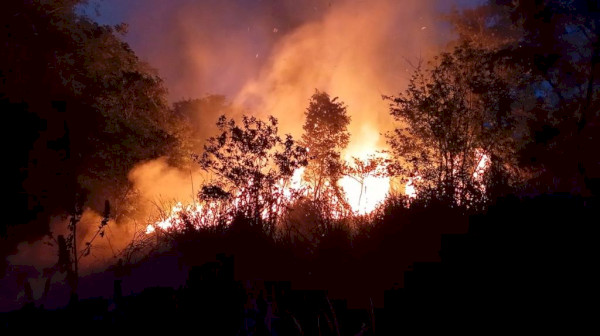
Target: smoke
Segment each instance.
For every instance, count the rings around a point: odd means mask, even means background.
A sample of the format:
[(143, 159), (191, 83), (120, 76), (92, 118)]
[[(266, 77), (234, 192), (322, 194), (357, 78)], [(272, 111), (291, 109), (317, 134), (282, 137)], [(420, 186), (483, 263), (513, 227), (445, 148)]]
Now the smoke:
[(348, 105), (348, 111), (352, 119), (350, 130), (352, 135), (347, 154), (361, 156), (383, 148), (385, 142), (379, 133), (390, 130), (391, 120), (386, 102), (382, 100), (382, 95), (394, 94), (404, 88), (412, 70), (410, 62), (416, 62), (418, 57), (426, 57), (439, 47), (439, 36), (435, 34), (435, 16), (431, 10), (432, 2), (424, 1), (342, 1), (334, 4), (322, 18), (305, 24), (289, 34), (276, 45), (267, 63), (257, 77), (247, 82), (236, 96), (235, 102), (261, 114), (272, 114), (279, 118), (283, 129), (301, 135), (299, 127), (303, 122), (305, 109), (315, 89), (328, 92), (333, 96), (337, 96)]
[[(280, 119), (282, 131), (300, 135), (305, 109), (315, 89), (324, 91), (346, 103), (352, 119), (350, 130), (352, 134), (351, 143), (346, 154), (361, 156), (384, 147), (385, 142), (380, 133), (390, 130), (392, 123), (387, 104), (380, 96), (395, 94), (403, 90), (418, 59), (426, 59), (437, 51), (449, 38), (448, 26), (440, 19), (441, 12), (449, 7), (448, 1), (438, 0), (413, 1), (379, 0), (366, 1), (356, 0), (253, 0), (192, 1), (180, 0), (167, 6), (164, 1), (156, 1), (122, 3), (107, 1), (110, 5), (121, 6), (127, 14), (124, 18), (131, 26), (127, 39), (135, 51), (159, 70), (167, 85), (172, 101), (187, 98), (201, 97), (207, 94), (223, 94), (231, 98), (234, 104), (260, 116), (273, 115)], [(216, 115), (203, 120), (216, 120)]]
[[(196, 98), (208, 93), (227, 94), (236, 106), (259, 116), (273, 115), (280, 120), (281, 130), (299, 137), (306, 107), (315, 89), (327, 92), (345, 102), (352, 119), (350, 130), (352, 136), (347, 155), (362, 156), (384, 147), (385, 142), (380, 133), (390, 129), (392, 124), (387, 105), (381, 94), (394, 94), (404, 89), (412, 71), (410, 63), (435, 53), (448, 38), (439, 16), (441, 0), (398, 1), (394, 0), (361, 1), (357, 0), (266, 0), (178, 1), (140, 0), (127, 1), (105, 0), (99, 4), (115, 12), (122, 11), (122, 19), (130, 24), (127, 40), (137, 54), (159, 70), (169, 89), (171, 102), (186, 97)], [(147, 222), (154, 211), (175, 201), (189, 200), (194, 192), (193, 182), (198, 186), (203, 182), (201, 173), (169, 166), (164, 158), (153, 161), (141, 163), (130, 172), (129, 177), (137, 194), (135, 216), (120, 220), (110, 228), (121, 232), (113, 233), (113, 246), (121, 247), (116, 237), (131, 237), (132, 231), (126, 221)], [(88, 210), (82, 222), (81, 235), (90, 234), (101, 219), (99, 214)], [(214, 122), (222, 111), (216, 108), (197, 111), (201, 116), (195, 120)], [(66, 228), (66, 222), (56, 219), (51, 226), (52, 232), (61, 232), (60, 228)], [(19, 256), (34, 254), (22, 245)], [(206, 132), (212, 124), (196, 128)], [(111, 254), (98, 250), (103, 257)], [(110, 19), (99, 17), (100, 22)]]
[[(346, 156), (363, 156), (385, 147), (385, 138), (380, 134), (393, 127), (387, 104), (380, 96), (396, 94), (404, 89), (418, 59), (426, 59), (438, 51), (449, 38), (448, 28), (440, 19), (440, 9), (448, 4), (442, 0), (366, 0), (267, 0), (177, 1), (143, 0), (126, 1), (107, 0), (101, 5), (122, 11), (122, 19), (130, 25), (130, 32), (126, 39), (138, 55), (159, 70), (169, 90), (171, 102), (186, 98), (196, 98), (212, 93), (228, 95), (235, 105), (262, 117), (272, 114), (279, 119), (282, 131), (299, 137), (304, 119), (304, 112), (315, 89), (326, 92), (346, 103), (352, 119), (350, 126), (351, 140)], [(109, 223), (105, 237), (94, 240), (91, 255), (82, 259), (81, 275), (85, 275), (115, 262), (115, 255), (129, 243), (134, 233), (173, 202), (190, 200), (203, 180), (199, 170), (184, 170), (169, 165), (165, 158), (138, 164), (128, 175), (136, 194), (133, 214)], [(11, 265), (31, 265), (38, 271), (30, 276), (34, 283), (41, 283), (43, 269), (57, 262), (57, 248), (39, 241), (32, 244), (25, 242), (20, 245), (16, 255), (9, 257)], [(79, 226), (78, 242), (90, 241), (102, 219), (100, 214), (86, 208)], [(55, 235), (67, 233), (67, 218), (54, 218), (50, 228)], [(216, 110), (214, 116), (203, 115), (198, 120), (217, 120)], [(35, 295), (39, 297), (41, 289), (37, 285)]]
[(138, 202), (137, 206), (146, 210), (141, 212), (151, 213), (164, 210), (171, 207), (175, 202), (190, 203), (198, 192), (197, 187), (204, 183), (205, 176), (199, 168), (188, 170), (183, 169), (169, 165), (166, 158), (158, 158), (160, 159), (149, 161), (138, 165), (129, 173), (129, 179), (133, 184), (134, 188), (138, 194)]
[[(121, 213), (112, 206), (112, 218), (118, 217), (119, 221), (109, 220), (103, 237), (97, 236), (93, 241), (90, 255), (80, 259), (80, 271), (83, 276), (100, 266), (105, 266), (115, 263), (120, 251), (130, 242), (135, 232), (145, 229), (146, 224), (156, 219), (161, 211), (167, 211), (176, 202), (189, 203), (197, 190), (193, 190), (194, 185), (201, 185), (203, 177), (199, 170), (185, 170), (168, 165), (166, 157), (141, 163), (131, 170), (128, 177), (132, 185), (132, 197), (134, 208)], [(33, 243), (23, 242), (18, 246), (18, 253), (8, 258), (12, 265), (33, 265), (40, 273), (45, 268), (50, 267), (57, 263), (58, 248), (50, 237)], [(77, 225), (77, 242), (79, 251), (85, 248), (85, 243), (92, 241), (103, 219), (103, 215), (90, 208), (85, 208)], [(50, 231), (55, 239), (59, 235), (68, 236), (69, 216), (61, 216), (52, 218), (50, 225)]]
[[(218, 1), (212, 0), (199, 1), (185, 0), (166, 1), (156, 0), (133, 0), (129, 1), (108, 0), (101, 2), (99, 10), (110, 8), (110, 12), (103, 17), (99, 17), (100, 22), (117, 23), (116, 16), (129, 24), (129, 33), (126, 39), (138, 55), (160, 70), (161, 75), (167, 83), (172, 101), (215, 93), (231, 96), (240, 89), (248, 79), (257, 75), (274, 45), (286, 34), (308, 21), (320, 18), (326, 11), (331, 1), (317, 0), (222, 0)], [(115, 15), (117, 11), (122, 15)]]
[[(48, 236), (32, 243), (23, 242), (18, 245), (16, 254), (8, 257), (7, 259), (11, 266), (9, 276), (0, 281), (0, 286), (14, 286), (14, 277), (25, 277), (30, 284), (33, 291), (33, 298), (39, 300), (43, 295), (46, 279), (51, 278), (52, 288), (56, 288), (57, 283), (64, 284), (65, 274), (50, 270), (58, 263), (58, 245), (56, 240), (59, 235), (67, 236), (69, 233), (68, 226), (70, 218), (63, 216), (51, 218), (50, 227), (52, 237)], [(83, 212), (80, 220), (77, 225), (77, 250), (82, 251), (85, 247), (87, 242), (91, 242), (90, 253), (85, 256), (80, 252), (79, 271), (79, 276), (86, 276), (96, 271), (101, 270), (116, 262), (116, 253), (127, 244), (128, 237), (132, 236), (132, 226), (126, 225), (120, 225), (113, 221), (109, 221), (103, 238), (96, 234), (104, 216), (87, 207)], [(23, 300), (23, 290), (22, 286), (8, 292), (0, 291), (0, 298), (4, 297), (8, 301), (0, 306), (0, 311), (18, 308), (18, 303), (12, 301), (16, 298), (11, 296), (17, 294), (17, 299)]]
[[(133, 206), (134, 210), (125, 214), (115, 213), (116, 209), (111, 209), (113, 217), (117, 217), (118, 221), (110, 220), (101, 237), (97, 232), (104, 216), (90, 208), (85, 208), (77, 225), (77, 249), (80, 253), (79, 264), (79, 276), (83, 278), (117, 263), (122, 256), (121, 252), (131, 243), (134, 235), (143, 232), (147, 224), (156, 220), (160, 213), (167, 211), (177, 201), (186, 203), (190, 201), (194, 192), (192, 188), (202, 182), (202, 175), (199, 170), (184, 170), (168, 165), (166, 157), (138, 164), (129, 174), (129, 179), (132, 184)], [(18, 245), (17, 253), (7, 258), (11, 266), (12, 275), (0, 281), (0, 288), (4, 285), (12, 289), (6, 293), (0, 289), (0, 297), (9, 300), (5, 306), (0, 305), (0, 311), (17, 308), (19, 304), (8, 304), (15, 299), (14, 294), (23, 301), (23, 288), (14, 288), (15, 277), (25, 277), (32, 287), (34, 300), (42, 299), (46, 279), (51, 276), (53, 289), (58, 284), (63, 284), (65, 275), (58, 272), (48, 274), (46, 271), (58, 263), (58, 246), (55, 239), (60, 235), (67, 236), (69, 233), (68, 226), (70, 218), (66, 216), (52, 218), (50, 225), (52, 236), (33, 242), (23, 242)], [(87, 242), (91, 242), (90, 254), (84, 256), (81, 252), (85, 247)]]

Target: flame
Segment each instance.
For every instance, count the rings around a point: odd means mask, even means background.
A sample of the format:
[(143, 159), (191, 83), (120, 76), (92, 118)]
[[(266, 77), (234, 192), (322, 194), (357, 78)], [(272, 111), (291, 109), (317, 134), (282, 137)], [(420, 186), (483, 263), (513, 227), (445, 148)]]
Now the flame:
[(154, 225), (150, 224), (148, 225), (147, 225), (145, 233), (148, 234), (152, 234), (155, 230), (155, 229)]
[(378, 205), (385, 200), (389, 192), (390, 185), (390, 181), (389, 177), (378, 177), (370, 176), (366, 177), (362, 183), (350, 177), (344, 176), (338, 183), (343, 189), (346, 194), (347, 201), (355, 213), (362, 215), (370, 213), (375, 210)]
[[(387, 197), (390, 187), (390, 177), (367, 176), (360, 182), (356, 179), (349, 176), (346, 176), (338, 181), (338, 185), (342, 188), (346, 195), (346, 200), (351, 207), (355, 214), (362, 215), (372, 212)], [(153, 234), (157, 229), (168, 230), (182, 228), (186, 225), (186, 220), (198, 226), (214, 225), (221, 213), (217, 202), (209, 203), (183, 205), (180, 201), (173, 206), (165, 217), (146, 227), (146, 234)], [(288, 182), (281, 180), (278, 186), (285, 199), (289, 200), (296, 194), (306, 193), (309, 188), (303, 178), (305, 168), (303, 167), (296, 170)], [(233, 202), (233, 206), (241, 202), (239, 194)], [(262, 215), (265, 219), (268, 215), (269, 209), (264, 209)], [(369, 156), (373, 156), (377, 154), (371, 154), (362, 156), (366, 159)], [(230, 222), (231, 218), (225, 221)], [(276, 211), (276, 208), (270, 210)]]
[[(376, 209), (378, 205), (386, 199), (390, 190), (390, 178), (387, 176), (376, 176), (375, 170), (361, 177), (356, 177), (346, 176), (338, 181), (338, 185), (342, 187), (346, 195), (346, 199), (349, 204), (355, 213), (362, 215), (370, 213)], [(364, 163), (373, 158), (387, 159), (387, 155), (378, 152), (374, 153), (359, 149), (358, 156), (353, 156)], [(375, 167), (378, 169), (384, 168), (382, 167)], [(351, 154), (346, 154), (347, 158)]]
[[(390, 190), (390, 177), (384, 176), (367, 175), (362, 179), (350, 176), (345, 176), (338, 181), (338, 185), (344, 190), (346, 201), (350, 206), (355, 214), (360, 215), (370, 214), (374, 209), (388, 197)], [(223, 212), (219, 211), (219, 204), (215, 202), (211, 203), (184, 205), (180, 202), (173, 206), (166, 217), (146, 227), (146, 234), (153, 234), (157, 229), (166, 230), (176, 229), (184, 227), (187, 219), (199, 226), (212, 225), (217, 222)], [(309, 188), (303, 178), (305, 168), (298, 168), (288, 182), (281, 180), (278, 187), (285, 199), (290, 200), (294, 194), (306, 193)], [(490, 164), (490, 157), (481, 150), (477, 150), (475, 154), (478, 160), (478, 164), (473, 174), (474, 181), (483, 182), (483, 176)], [(420, 180), (420, 176), (416, 175), (409, 178), (403, 190), (410, 200), (416, 198), (416, 188), (415, 183)], [(370, 157), (383, 157), (380, 153), (370, 153), (361, 155), (359, 159), (365, 162)], [(267, 218), (270, 209), (264, 209), (262, 213), (263, 218)], [(239, 194), (233, 203), (234, 207), (241, 202)], [(271, 211), (277, 211), (277, 203)], [(224, 221), (229, 224), (232, 219), (230, 218)]]
[(420, 178), (417, 176), (415, 177), (410, 177), (407, 182), (405, 186), (405, 194), (409, 197), (407, 198), (412, 199), (416, 198), (416, 189), (414, 184), (414, 180)]
[(475, 154), (476, 156), (479, 160), (477, 167), (474, 172), (473, 175), (474, 179), (481, 182), (483, 178), (483, 175), (488, 168), (490, 164), (491, 161), (489, 157), (483, 150), (479, 149), (477, 149)]
[[(147, 225), (145, 233), (150, 234), (154, 233), (157, 228), (166, 231), (174, 229), (177, 230), (184, 228), (187, 224), (193, 224), (196, 228), (216, 225), (221, 220), (228, 224), (234, 219), (226, 216), (227, 211), (223, 211), (223, 204), (218, 201), (207, 202), (184, 205), (180, 201), (174, 205), (163, 219), (159, 220), (152, 224)], [(277, 186), (278, 191), (283, 195), (284, 199), (290, 200), (293, 196), (303, 188), (302, 177), (305, 168), (301, 168), (296, 170), (288, 182), (281, 180)], [(266, 220), (270, 214), (270, 210), (274, 213), (281, 212), (278, 208), (280, 204), (274, 204), (271, 209), (265, 208), (260, 215)], [(242, 192), (240, 190), (230, 206), (237, 207), (242, 201)], [(249, 181), (249, 186), (253, 183)]]
[[(207, 217), (201, 215), (207, 215), (206, 208), (198, 204), (191, 204), (184, 206), (181, 202), (177, 202), (170, 210), (168, 215), (163, 219), (158, 221), (153, 224), (149, 224), (146, 228), (146, 234), (152, 234), (158, 228), (166, 231), (174, 227), (180, 227), (186, 223), (183, 214), (185, 214), (193, 219), (200, 219), (199, 223), (203, 224), (207, 222)], [(214, 215), (213, 209), (208, 208), (208, 215)]]
[[(481, 149), (476, 149), (474, 154), (476, 159), (478, 163), (472, 175), (474, 181), (480, 184), (479, 187), (481, 192), (485, 194), (485, 185), (483, 184), (484, 174), (489, 168), (491, 160), (488, 154)], [(418, 174), (413, 177), (408, 178), (405, 188), (404, 192), (410, 199), (414, 199), (417, 195), (416, 190), (415, 183), (422, 179)], [(460, 202), (458, 194), (457, 196), (457, 200)]]

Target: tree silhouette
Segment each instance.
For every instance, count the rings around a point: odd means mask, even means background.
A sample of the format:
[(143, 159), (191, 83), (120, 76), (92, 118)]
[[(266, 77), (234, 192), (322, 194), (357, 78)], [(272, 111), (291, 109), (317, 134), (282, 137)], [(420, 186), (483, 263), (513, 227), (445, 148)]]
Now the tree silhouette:
[(221, 116), (216, 124), (221, 134), (208, 139), (202, 155), (196, 158), (202, 169), (215, 175), (215, 179), (202, 187), (199, 195), (202, 200), (223, 202), (231, 204), (232, 216), (241, 215), (257, 224), (262, 224), (268, 232), (272, 232), (278, 216), (291, 197), (285, 189), (295, 170), (307, 164), (307, 154), (305, 148), (296, 144), (291, 135), (287, 135), (283, 140), (278, 134), (278, 121), (273, 116), (266, 122), (253, 117), (243, 116), (241, 125), (236, 124), (235, 120)]
[(69, 218), (67, 226), (68, 230), (68, 235), (58, 235), (55, 239), (52, 233), (48, 234), (53, 242), (45, 242), (52, 247), (55, 243), (58, 250), (58, 260), (55, 265), (44, 270), (44, 276), (47, 277), (45, 286), (44, 297), (48, 295), (52, 278), (56, 272), (65, 273), (65, 279), (70, 289), (70, 303), (74, 304), (78, 301), (79, 269), (81, 258), (90, 255), (93, 243), (98, 237), (102, 238), (105, 234), (105, 230), (110, 220), (110, 204), (108, 200), (105, 201), (103, 216), (101, 221), (95, 233), (89, 241), (85, 242), (85, 248), (78, 247), (78, 232), (77, 228), (81, 221), (84, 212), (83, 207), (85, 200), (85, 195), (78, 194), (73, 208), (69, 214)]
[(0, 107), (14, 131), (10, 133), (10, 141), (15, 146), (9, 146), (7, 155), (14, 158), (6, 162), (12, 175), (8, 207), (15, 209), (7, 220), (0, 224), (0, 238), (9, 237), (0, 244), (0, 255), (10, 254), (19, 239), (41, 237), (48, 231), (49, 216), (68, 211), (75, 201), (73, 197), (81, 187), (92, 191), (86, 205), (100, 212), (105, 199), (120, 199), (130, 185), (127, 175), (134, 165), (142, 161), (173, 153), (182, 140), (172, 127), (173, 118), (166, 99), (166, 89), (155, 71), (139, 59), (123, 39), (126, 29), (125, 25), (101, 25), (81, 14), (80, 7), (86, 0), (4, 1), (0, 13), (3, 32), (0, 36)]
[[(600, 67), (600, 36), (599, 32), (600, 6), (597, 1), (513, 1), (489, 0), (480, 6), (454, 15), (452, 20), (462, 39), (481, 42), (513, 68), (529, 75), (527, 82), (514, 85), (514, 89), (529, 93), (530, 102), (522, 108), (529, 116), (528, 128), (529, 139), (520, 152), (521, 164), (536, 170), (536, 178), (530, 181), (533, 191), (597, 192), (600, 179), (600, 167), (597, 156), (593, 155), (598, 145), (598, 138), (592, 135), (598, 132), (599, 118), (598, 92)], [(477, 29), (476, 21), (487, 23), (484, 29)], [(502, 43), (486, 43), (497, 39), (501, 36), (505, 37)]]
[(501, 65), (494, 60), (489, 53), (468, 43), (457, 46), (451, 53), (442, 53), (427, 70), (420, 65), (416, 68), (406, 92), (395, 97), (383, 97), (390, 101), (390, 114), (402, 124), (392, 134), (388, 134), (389, 143), (399, 159), (396, 165), (403, 174), (413, 177), (412, 182), (418, 193), (441, 199), (452, 204), (472, 204), (485, 200), (486, 184), (490, 182), (481, 166), (490, 159), (498, 172), (510, 175), (514, 166), (515, 143), (512, 136), (516, 123), (511, 106), (515, 98), (512, 94)]
[(341, 152), (348, 145), (350, 134), (346, 128), (351, 120), (347, 113), (345, 104), (336, 97), (332, 99), (327, 93), (316, 90), (312, 96), (308, 107), (305, 112), (305, 122), (303, 126), (304, 132), (300, 141), (301, 145), (307, 148), (309, 153), (309, 162), (304, 173), (304, 178), (312, 188), (313, 201), (333, 197), (343, 200), (337, 182), (343, 174), (344, 165), (341, 159)]

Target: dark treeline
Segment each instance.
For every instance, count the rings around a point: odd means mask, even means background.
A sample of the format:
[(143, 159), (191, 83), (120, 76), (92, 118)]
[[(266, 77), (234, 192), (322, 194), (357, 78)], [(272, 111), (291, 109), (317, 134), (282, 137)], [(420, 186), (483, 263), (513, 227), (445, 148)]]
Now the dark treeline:
[(528, 136), (519, 156), (521, 165), (536, 168), (536, 178), (529, 184), (537, 186), (536, 192), (571, 192), (584, 193), (598, 189), (599, 166), (597, 157), (591, 153), (597, 145), (599, 98), (600, 53), (599, 26), (600, 15), (598, 1), (538, 1), (513, 3), (506, 1), (489, 1), (486, 5), (456, 14), (450, 18), (462, 40), (475, 41), (495, 54), (498, 59), (505, 58), (508, 66), (526, 75), (516, 90), (528, 90), (533, 100), (516, 107), (529, 115), (527, 122)]
[[(106, 198), (118, 204), (128, 187), (127, 174), (136, 163), (179, 151), (181, 142), (180, 131), (166, 100), (166, 90), (157, 74), (139, 59), (122, 39), (127, 25), (103, 26), (75, 12), (81, 1), (6, 1), (0, 6), (2, 27), (0, 61), (0, 106), (8, 118), (5, 142), (8, 150), (6, 163), (11, 175), (8, 192), (7, 217), (0, 226), (2, 256), (13, 253), (18, 241), (37, 239), (48, 232), (48, 223), (51, 216), (71, 212), (78, 199), (84, 199), (87, 206), (101, 211)], [(86, 198), (93, 189), (93, 198)]]
[[(57, 215), (69, 215), (71, 236), (58, 236), (57, 269), (77, 279), (77, 256), (87, 247), (77, 245), (76, 227), (84, 204), (104, 215), (101, 230), (117, 208), (124, 212), (135, 203), (126, 174), (139, 162), (166, 156), (175, 167), (198, 166), (213, 178), (196, 190), (198, 204), (216, 206), (208, 213), (181, 212), (176, 225), (133, 240), (109, 272), (115, 287), (111, 298), (77, 300), (78, 287), (69, 283), (71, 294), (64, 309), (46, 310), (34, 300), (29, 282), (21, 278), (26, 303), (23, 309), (0, 316), (2, 327), (16, 328), (30, 321), (111, 328), (152, 328), (153, 323), (180, 328), (188, 326), (209, 334), (369, 335), (454, 330), (474, 332), (522, 327), (531, 331), (591, 322), (591, 315), (576, 306), (578, 298), (590, 296), (593, 226), (598, 220), (600, 93), (600, 6), (597, 1), (489, 1), (475, 8), (454, 12), (447, 17), (459, 37), (434, 59), (416, 63), (407, 89), (385, 98), (398, 128), (388, 134), (389, 157), (347, 165), (340, 157), (349, 140), (347, 106), (338, 98), (317, 90), (310, 100), (300, 140), (278, 134), (278, 120), (242, 116), (221, 96), (184, 100), (169, 106), (161, 78), (122, 41), (127, 25), (103, 26), (76, 12), (82, 1), (48, 1), (9, 1), (1, 5), (0, 108), (9, 118), (5, 139), (10, 177), (6, 206), (8, 214), (0, 225), (1, 275), (7, 266), (4, 256), (14, 253), (18, 242), (37, 239), (49, 233), (49, 219)], [(336, 181), (350, 175), (362, 181), (370, 174), (389, 177), (415, 186), (415, 198), (392, 195), (370, 215), (354, 214)], [(189, 271), (187, 283), (179, 288), (148, 288), (137, 294), (123, 295), (121, 287), (140, 264), (167, 255), (174, 255)], [(308, 187), (289, 194), (280, 187), (304, 166)], [(205, 118), (223, 113), (217, 124)]]

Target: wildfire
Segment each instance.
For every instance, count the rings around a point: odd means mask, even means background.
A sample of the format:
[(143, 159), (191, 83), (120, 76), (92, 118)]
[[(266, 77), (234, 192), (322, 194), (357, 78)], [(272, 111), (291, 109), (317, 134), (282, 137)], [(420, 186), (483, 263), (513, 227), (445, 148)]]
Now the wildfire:
[[(221, 219), (230, 224), (232, 218), (222, 218), (223, 214), (227, 213), (218, 201), (212, 202), (208, 202), (189, 204), (184, 206), (181, 202), (175, 204), (164, 218), (152, 224), (147, 225), (145, 233), (150, 234), (154, 233), (157, 228), (164, 230), (184, 228), (187, 222), (199, 227), (215, 225)], [(288, 183), (284, 181), (280, 181), (277, 187), (278, 191), (281, 192), (284, 198), (291, 199), (293, 194), (297, 192), (303, 188), (302, 175), (305, 168), (301, 168), (296, 170)], [(265, 220), (269, 215), (269, 210), (277, 212), (277, 204), (273, 204), (273, 209), (263, 209), (262, 216)], [(239, 205), (242, 201), (240, 192), (235, 198), (232, 203), (233, 207)]]
[(410, 178), (409, 178), (405, 186), (405, 194), (411, 199), (416, 198), (416, 189), (414, 184), (414, 180), (417, 179), (418, 179), (418, 177), (414, 178), (412, 177)]
[[(338, 185), (344, 190), (346, 201), (351, 207), (355, 214), (362, 215), (368, 214), (375, 210), (378, 205), (386, 199), (390, 190), (390, 178), (382, 174), (376, 174), (376, 167), (367, 163), (377, 156), (371, 155), (363, 155), (363, 159), (355, 159), (355, 165), (358, 164), (363, 169), (356, 169), (357, 173), (345, 176), (338, 181)], [(223, 212), (218, 203), (189, 204), (184, 206), (180, 201), (172, 207), (165, 218), (147, 226), (145, 234), (153, 234), (157, 229), (166, 230), (185, 227), (186, 220), (199, 226), (214, 225)], [(308, 187), (303, 179), (304, 167), (296, 170), (288, 182), (280, 181), (278, 188), (285, 198), (291, 199), (294, 194), (306, 192)], [(474, 181), (482, 182), (483, 175), (490, 165), (490, 157), (479, 149), (475, 154), (478, 161), (478, 165), (473, 173)], [(408, 179), (404, 189), (405, 194), (410, 198), (416, 198), (416, 188), (415, 183), (422, 178), (418, 175)], [(262, 216), (267, 219), (269, 209), (264, 209)], [(239, 203), (241, 199), (237, 198), (233, 201), (233, 206)], [(229, 223), (230, 219), (224, 221)]]
[(170, 210), (167, 216), (161, 220), (158, 221), (153, 224), (149, 224), (146, 228), (146, 234), (150, 234), (156, 231), (156, 227), (164, 230), (168, 230), (174, 227), (180, 228), (184, 226), (187, 220), (200, 226), (207, 225), (211, 225), (218, 216), (218, 212), (214, 205), (189, 204), (185, 206), (180, 202), (177, 202)]
[[(343, 190), (346, 196), (346, 200), (356, 214), (363, 215), (371, 212), (387, 197), (390, 186), (390, 181), (389, 177), (381, 177), (372, 175), (368, 172), (361, 176), (346, 176), (339, 180), (338, 184)], [(202, 226), (215, 224), (220, 213), (218, 203), (211, 203), (193, 204), (183, 205), (180, 201), (170, 209), (164, 218), (146, 227), (146, 234), (153, 234), (157, 229), (166, 230), (183, 227), (187, 221)], [(289, 182), (280, 181), (279, 187), (281, 192), (285, 198), (291, 199), (293, 194), (307, 190), (307, 186), (303, 178), (305, 168), (300, 168), (295, 171)], [(236, 198), (233, 203), (234, 205), (240, 200)], [(262, 216), (267, 216), (267, 208)]]
[[(491, 160), (488, 154), (486, 154), (482, 149), (477, 149), (474, 154), (477, 161), (477, 165), (474, 170), (472, 175), (473, 181), (479, 184), (479, 188), (482, 193), (485, 193), (484, 176), (485, 173), (488, 169), (491, 163)], [(415, 182), (419, 182), (422, 178), (418, 174), (413, 177), (408, 178), (407, 182), (404, 189), (405, 194), (411, 199), (416, 198), (417, 194), (416, 191)], [(460, 202), (458, 194), (456, 199)], [(463, 187), (460, 183), (458, 187)]]
[(384, 162), (386, 158), (386, 154), (376, 153), (378, 154), (368, 153), (363, 154), (359, 157), (352, 157), (353, 165), (351, 168), (352, 173), (342, 178), (338, 183), (345, 192), (347, 200), (354, 212), (360, 215), (368, 214), (375, 210), (378, 205), (385, 200), (388, 195), (390, 188), (390, 179), (384, 171)]
[(339, 181), (338, 183), (343, 189), (346, 194), (347, 200), (354, 212), (363, 215), (371, 212), (387, 197), (390, 186), (390, 181), (389, 177), (378, 177), (370, 176), (366, 177), (362, 183), (350, 177), (346, 176)]

